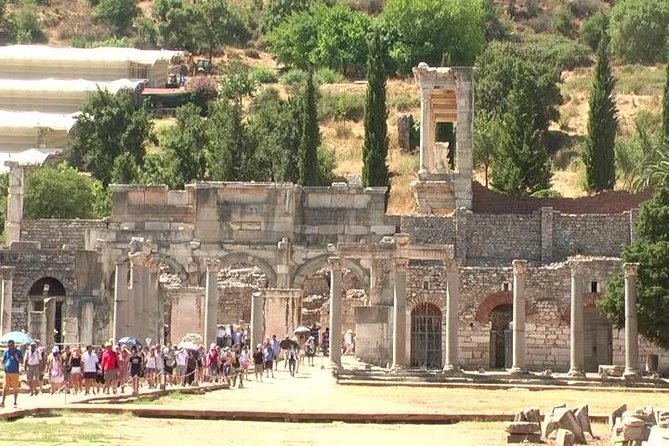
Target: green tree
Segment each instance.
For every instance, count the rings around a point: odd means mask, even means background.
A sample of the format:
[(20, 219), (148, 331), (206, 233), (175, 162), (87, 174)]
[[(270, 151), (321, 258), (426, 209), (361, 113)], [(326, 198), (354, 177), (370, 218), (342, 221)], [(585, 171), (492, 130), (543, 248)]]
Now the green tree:
[(151, 13), (152, 17), (157, 24), (158, 44), (163, 47), (174, 48), (182, 48), (194, 53), (198, 48), (194, 24), (198, 20), (197, 11), (193, 5), (189, 0), (155, 0), (152, 6)]
[(206, 130), (207, 123), (200, 115), (200, 108), (193, 104), (188, 104), (177, 109), (175, 125), (166, 129), (162, 140), (163, 155), (173, 161), (167, 165), (173, 166), (175, 170), (171, 180), (168, 184), (172, 187), (181, 188), (189, 182), (205, 180), (207, 171), (206, 148), (208, 144), (208, 134)]
[(587, 45), (593, 50), (597, 50), (602, 33), (601, 30), (608, 27), (608, 17), (601, 9), (586, 19), (581, 26), (580, 33), (580, 41)]
[(608, 38), (604, 29), (602, 29), (602, 36), (597, 54), (597, 60), (595, 68), (593, 81), (590, 93), (587, 129), (583, 155), (586, 173), (586, 186), (589, 191), (596, 192), (613, 189), (616, 177), (615, 170), (615, 139), (617, 128), (617, 112), (613, 92), (615, 81), (612, 74), (609, 60), (608, 45)]
[(367, 46), (359, 43), (367, 41), (371, 28), (371, 18), (363, 13), (355, 11), (344, 5), (332, 7), (319, 3), (309, 9), (301, 12), (294, 13), (278, 26), (267, 36), (270, 50), (277, 60), (287, 65), (305, 69), (311, 66), (326, 67), (345, 72), (350, 67), (363, 67), (367, 57)]
[(665, 0), (618, 0), (610, 12), (610, 32), (612, 49), (615, 55), (630, 63), (651, 63), (665, 60), (666, 55), (665, 46), (669, 32), (669, 3)]
[(559, 87), (560, 75), (559, 68), (550, 64), (532, 62), (532, 58), (524, 58), (515, 53), (511, 45), (504, 43), (492, 43), (481, 56), (477, 62), (478, 69), (475, 74), (476, 102), (477, 109), (493, 117), (502, 118), (509, 108), (509, 97), (512, 90), (525, 90), (527, 94), (532, 95), (535, 99), (529, 103), (527, 112), (532, 115), (532, 121), (536, 126), (535, 130), (539, 131), (541, 137), (548, 129), (550, 122), (558, 119), (559, 115), (558, 107), (562, 100)]
[(475, 118), (473, 156), (474, 166), (483, 168), (484, 172), (484, 184), (486, 188), (489, 186), (489, 174), (502, 132), (503, 124), (499, 118), (495, 118), (483, 113), (477, 113)]
[(96, 180), (81, 174), (74, 168), (64, 164), (56, 168), (44, 167), (31, 172), (27, 175), (25, 187), (25, 202), (24, 217), (29, 219), (48, 218), (62, 218), (66, 219), (79, 218), (93, 218), (97, 217), (94, 210), (95, 202), (94, 184)]
[(124, 152), (115, 159), (112, 174), (112, 183), (117, 184), (132, 184), (138, 182), (140, 175), (139, 169), (131, 153), (127, 152)]
[(155, 142), (152, 118), (148, 110), (135, 104), (130, 93), (125, 91), (113, 94), (105, 90), (99, 90), (89, 96), (78, 117), (73, 133), (69, 158), (71, 164), (77, 168), (88, 171), (101, 181), (105, 187), (111, 181), (115, 161), (118, 156), (125, 153), (130, 153), (136, 165), (142, 166), (147, 144)]
[(42, 42), (47, 40), (42, 30), (38, 14), (37, 5), (34, 0), (23, 0), (20, 7), (13, 11), (9, 17), (10, 25), (13, 29), (17, 43), (24, 44)]
[(493, 158), (492, 173), (492, 184), (495, 189), (514, 195), (528, 195), (540, 190), (549, 188), (551, 177), (547, 154), (542, 143), (541, 131), (532, 110), (532, 104), (537, 99), (530, 90), (516, 87), (509, 95), (508, 102), (508, 110), (503, 118), (503, 129), (498, 148)]
[(252, 97), (258, 87), (258, 83), (254, 77), (249, 66), (239, 62), (232, 62), (225, 66), (225, 71), (221, 83), (221, 92), (223, 97), (241, 104), (243, 97)]
[(190, 25), (193, 29), (197, 50), (208, 55), (209, 61), (213, 60), (213, 55), (217, 53), (220, 47), (225, 44), (238, 43), (243, 43), (248, 39), (249, 35), (241, 19), (238, 11), (225, 0), (203, 0), (203, 1), (195, 3), (190, 7), (195, 11), (192, 18), (194, 20)]
[(137, 4), (137, 0), (100, 0), (96, 8), (96, 16), (97, 20), (109, 26), (114, 30), (114, 34), (119, 37), (127, 34), (134, 20), (140, 12), (140, 10)]
[(365, 134), (362, 152), (363, 160), (362, 181), (363, 187), (374, 186), (387, 187), (389, 192), (390, 184), (389, 171), (387, 161), (388, 151), (386, 89), (385, 53), (380, 34), (377, 30), (372, 37), (369, 53), (367, 72), (367, 84), (365, 118)]
[(474, 61), (485, 45), (487, 10), (485, 0), (388, 0), (381, 19), (389, 44), (389, 52), (396, 64), (400, 74), (409, 74), (418, 63), (424, 62), (437, 67), (444, 62), (449, 65), (472, 65)]
[(247, 181), (259, 179), (255, 165), (255, 148), (243, 119), (243, 112), (241, 102), (221, 100), (214, 102), (209, 120), (209, 138), (208, 161), (212, 179), (222, 181)]
[(300, 144), (299, 165), (299, 177), (300, 183), (304, 186), (319, 186), (319, 173), (318, 148), (320, 145), (320, 136), (317, 112), (316, 93), (314, 84), (312, 71), (309, 71), (304, 97), (303, 114), (304, 118), (302, 135)]
[(288, 18), (291, 14), (307, 10), (314, 4), (314, 0), (270, 0), (264, 12), (261, 23), (261, 30), (263, 33), (267, 33), (271, 31)]
[[(669, 231), (665, 228), (669, 227), (669, 188), (658, 189), (651, 200), (642, 205), (635, 227), (636, 242), (623, 250), (622, 261), (639, 263), (637, 283), (637, 308), (639, 332), (645, 338), (663, 348), (669, 348)], [(623, 328), (625, 315), (623, 273), (617, 273), (607, 283), (605, 294), (597, 302), (597, 309), (612, 321), (617, 328)]]

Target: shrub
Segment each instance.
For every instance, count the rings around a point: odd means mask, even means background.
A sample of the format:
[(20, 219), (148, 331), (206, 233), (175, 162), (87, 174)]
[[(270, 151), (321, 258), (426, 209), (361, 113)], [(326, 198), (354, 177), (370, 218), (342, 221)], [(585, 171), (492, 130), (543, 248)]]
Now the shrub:
[(321, 97), (318, 103), (318, 109), (319, 120), (328, 119), (337, 121), (344, 120), (360, 121), (364, 116), (365, 101), (363, 95), (345, 92), (337, 93), (332, 93), (326, 92)]
[(542, 189), (537, 191), (530, 194), (531, 197), (536, 198), (562, 198), (561, 194), (557, 191), (550, 189)]
[(269, 84), (278, 82), (278, 79), (274, 71), (268, 68), (264, 67), (261, 67), (252, 69), (250, 75), (257, 83), (262, 84)]
[(582, 18), (587, 17), (591, 15), (599, 10), (599, 5), (597, 0), (572, 0), (569, 6), (570, 11), (575, 17)]
[(346, 139), (352, 136), (354, 134), (353, 133), (350, 126), (344, 123), (340, 123), (336, 125), (335, 130), (335, 135), (337, 139)]
[(31, 43), (42, 42), (46, 40), (39, 21), (36, 4), (33, 0), (24, 0), (21, 7), (13, 12), (10, 17), (10, 21), (13, 26), (17, 43)]
[(73, 36), (69, 42), (71, 46), (81, 48), (88, 48), (111, 47), (134, 47), (134, 41), (127, 37), (123, 37), (119, 38), (113, 37), (103, 40), (91, 40), (84, 36)]
[(245, 49), (244, 49), (243, 53), (246, 57), (254, 59), (258, 59), (260, 58), (260, 54), (259, 53), (256, 49), (252, 48), (247, 48)]
[(556, 66), (561, 70), (569, 70), (581, 66), (587, 66), (590, 62), (590, 49), (586, 46), (570, 40), (565, 37), (556, 35), (542, 35), (524, 34), (515, 45), (510, 45), (511, 51), (520, 57), (530, 61)]
[(306, 82), (307, 74), (305, 71), (297, 69), (292, 69), (287, 72), (281, 77), (281, 81), (289, 87), (293, 87), (301, 85)]
[(604, 12), (598, 10), (598, 12), (587, 18), (583, 23), (580, 30), (580, 36), (579, 40), (583, 43), (589, 46), (593, 50), (597, 49), (602, 34), (602, 30), (606, 28), (608, 24), (608, 18)]
[(567, 37), (570, 37), (574, 34), (575, 30), (574, 24), (572, 20), (572, 14), (570, 10), (566, 7), (561, 7), (557, 12), (553, 18), (552, 24), (552, 28), (557, 32)]
[(405, 93), (401, 93), (396, 96), (390, 101), (390, 105), (400, 112), (405, 112), (410, 110), (420, 105), (420, 98), (416, 95), (408, 95)]
[(136, 0), (100, 0), (96, 8), (96, 18), (101, 22), (113, 28), (117, 36), (122, 36), (128, 31), (133, 21), (140, 11)]
[(315, 83), (319, 85), (341, 83), (345, 82), (345, 77), (339, 72), (329, 68), (322, 68), (315, 72), (314, 79)]
[(665, 0), (619, 0), (610, 12), (610, 31), (612, 48), (615, 55), (630, 63), (650, 63), (664, 61), (666, 57), (665, 46), (669, 32), (669, 2)]

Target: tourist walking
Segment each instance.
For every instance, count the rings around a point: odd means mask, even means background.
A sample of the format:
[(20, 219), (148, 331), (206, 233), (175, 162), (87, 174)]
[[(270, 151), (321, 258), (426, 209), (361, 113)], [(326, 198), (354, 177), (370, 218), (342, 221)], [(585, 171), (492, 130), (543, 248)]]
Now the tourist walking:
[(27, 380), (29, 387), (31, 396), (37, 395), (40, 390), (41, 384), (40, 379), (41, 373), (40, 368), (41, 358), (41, 354), (37, 349), (36, 343), (32, 342), (25, 357), (24, 369), (25, 369)]
[(254, 367), (255, 380), (262, 382), (263, 380), (263, 361), (264, 363), (262, 344), (258, 344), (255, 351), (253, 355)]
[(91, 388), (95, 383), (97, 376), (97, 372), (98, 358), (92, 346), (88, 345), (86, 348), (86, 352), (82, 353), (83, 371), (84, 385), (85, 391), (85, 395), (88, 395)]
[(232, 381), (231, 387), (235, 387), (238, 378), (239, 384), (238, 388), (243, 388), (243, 376), (241, 366), (240, 355), (238, 354), (232, 353), (232, 361), (231, 365)]
[(74, 395), (81, 391), (82, 385), (82, 356), (80, 346), (76, 345), (72, 351), (69, 362), (71, 383)]
[(137, 396), (139, 392), (139, 388), (140, 380), (142, 376), (142, 371), (143, 361), (142, 357), (138, 351), (136, 346), (132, 346), (131, 353), (129, 358), (130, 376), (132, 383), (132, 395)]
[(120, 349), (118, 356), (118, 386), (120, 390), (120, 393), (124, 393), (125, 386), (128, 380), (128, 375), (130, 354), (131, 354), (127, 347), (124, 345), (119, 347)]
[(105, 350), (102, 354), (101, 363), (101, 368), (104, 378), (104, 385), (103, 389), (106, 394), (110, 394), (110, 388), (113, 394), (116, 394), (116, 389), (118, 378), (118, 357), (117, 352), (113, 350), (111, 342), (107, 342), (105, 345)]
[(307, 341), (305, 347), (305, 354), (307, 358), (307, 362), (309, 366), (314, 366), (314, 358), (316, 351), (316, 347), (315, 340), (313, 336), (310, 336)]
[(273, 351), (274, 370), (278, 370), (278, 363), (280, 355), (281, 347), (281, 343), (278, 339), (276, 335), (275, 334), (272, 336), (271, 347)]
[(293, 345), (288, 348), (286, 353), (288, 365), (291, 376), (295, 377), (297, 358), (298, 354), (294, 345)]
[(269, 378), (271, 373), (271, 377), (274, 378), (274, 366), (273, 368), (274, 360), (274, 350), (270, 340), (268, 339), (263, 350), (263, 358), (264, 366), (266, 373), (266, 377)]
[(193, 385), (195, 381), (195, 375), (197, 372), (197, 361), (198, 361), (197, 357), (198, 353), (195, 351), (188, 350), (187, 362), (185, 380), (183, 385)]
[(21, 364), (23, 360), (23, 355), (21, 351), (16, 348), (13, 340), (9, 340), (7, 343), (7, 350), (4, 352), (2, 360), (5, 376), (5, 382), (3, 388), (2, 400), (0, 403), (0, 407), (4, 407), (6, 397), (8, 392), (12, 391), (14, 396), (14, 407), (17, 408), (17, 400), (20, 389), (19, 373)]
[(52, 352), (47, 361), (47, 373), (49, 377), (50, 387), (50, 393), (53, 394), (61, 390), (64, 385), (64, 375), (63, 360), (58, 346), (53, 346)]
[(326, 327), (325, 330), (322, 335), (321, 343), (322, 351), (324, 356), (328, 356), (329, 352), (330, 338), (330, 334), (329, 327)]
[(176, 360), (176, 385), (185, 385), (185, 378), (187, 371), (188, 350), (182, 349), (175, 354)]
[(145, 377), (148, 385), (150, 389), (155, 388), (156, 361), (156, 354), (155, 347), (151, 347), (147, 356), (145, 360)]

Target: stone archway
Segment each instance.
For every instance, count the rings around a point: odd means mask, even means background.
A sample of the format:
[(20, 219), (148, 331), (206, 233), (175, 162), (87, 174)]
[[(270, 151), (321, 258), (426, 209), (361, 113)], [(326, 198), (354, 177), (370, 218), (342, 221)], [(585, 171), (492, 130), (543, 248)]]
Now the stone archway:
[(491, 325), (490, 332), (490, 367), (493, 369), (503, 369), (511, 367), (510, 361), (511, 357), (510, 351), (511, 339), (511, 332), (509, 325), (512, 320), (512, 305), (503, 303), (493, 308), (489, 316)]
[(433, 303), (424, 302), (415, 305), (411, 312), (411, 344), (410, 363), (411, 367), (418, 367), (430, 369), (440, 369), (442, 366), (442, 354), (441, 349), (442, 337), (442, 313), (439, 307)]
[[(54, 298), (55, 302), (51, 303), (55, 308), (55, 317), (53, 321), (53, 332), (41, 333), (39, 337), (49, 336), (53, 336), (53, 339), (42, 339), (43, 342), (52, 343), (50, 342), (61, 343), (62, 341), (66, 308), (66, 297), (67, 293), (62, 281), (51, 276), (45, 276), (34, 282), (30, 287), (28, 293), (29, 330), (35, 334), (39, 332), (31, 327), (30, 316), (31, 312), (45, 312), (45, 307), (47, 299)], [(42, 317), (46, 317), (45, 313)]]
[(248, 265), (258, 269), (264, 276), (267, 282), (267, 286), (271, 288), (276, 287), (277, 280), (276, 273), (270, 264), (262, 258), (246, 253), (232, 253), (224, 256), (219, 259), (221, 262), (223, 268), (238, 265)]

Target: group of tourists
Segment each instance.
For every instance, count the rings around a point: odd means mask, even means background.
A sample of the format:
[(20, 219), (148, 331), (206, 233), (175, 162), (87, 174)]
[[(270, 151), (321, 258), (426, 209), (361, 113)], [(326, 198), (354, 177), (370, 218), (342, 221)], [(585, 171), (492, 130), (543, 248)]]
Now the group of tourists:
[[(3, 356), (3, 365), (5, 376), (2, 404), (9, 393), (13, 391), (15, 405), (20, 386), (19, 373), (20, 366), (24, 367), (27, 382), (31, 396), (48, 391), (43, 388), (45, 381), (49, 383), (48, 393), (95, 394), (109, 394), (124, 393), (128, 386), (133, 395), (137, 395), (141, 387), (152, 389), (174, 386), (198, 385), (202, 383), (226, 383), (233, 387), (243, 388), (245, 380), (249, 380), (250, 369), (253, 364), (254, 380), (261, 382), (266, 378), (272, 378), (282, 360), (285, 368), (293, 377), (305, 366), (314, 366), (314, 358), (319, 350), (327, 357), (330, 344), (330, 334), (327, 327), (322, 334), (315, 324), (310, 330), (293, 337), (287, 336), (281, 340), (275, 335), (256, 345), (254, 349), (250, 349), (248, 330), (235, 330), (231, 327), (220, 330), (216, 343), (212, 343), (207, 350), (203, 345), (189, 343), (142, 346), (139, 342), (114, 344), (110, 341), (98, 348), (89, 345), (82, 349), (80, 345), (53, 346), (48, 353), (44, 346), (34, 341), (23, 353), (11, 340)], [(342, 345), (344, 353), (351, 348), (350, 335)]]

